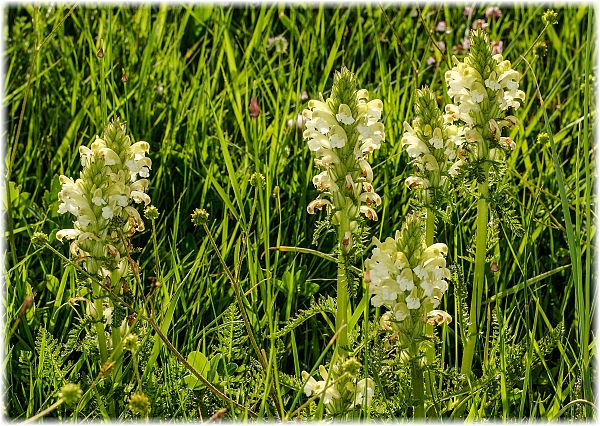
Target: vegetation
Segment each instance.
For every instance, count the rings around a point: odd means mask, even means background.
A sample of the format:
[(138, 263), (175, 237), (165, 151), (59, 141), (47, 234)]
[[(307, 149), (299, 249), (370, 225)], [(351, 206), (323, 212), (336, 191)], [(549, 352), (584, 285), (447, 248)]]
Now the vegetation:
[[(425, 417), (432, 419), (595, 419), (594, 263), (596, 153), (594, 145), (596, 35), (593, 7), (578, 4), (549, 12), (543, 7), (477, 5), (473, 7), (365, 5), (330, 8), (315, 4), (290, 7), (262, 4), (247, 8), (203, 5), (114, 7), (28, 5), (6, 8), (6, 141), (3, 198), (5, 239), (4, 416), (15, 419), (222, 419), (379, 419)], [(422, 86), (440, 108), (455, 101), (448, 91), (447, 72), (468, 55), (467, 36), (474, 27), (484, 32), (495, 54), (500, 51), (520, 75), (521, 106), (513, 112), (520, 124), (504, 130), (515, 144), (491, 170), (474, 159), (436, 205), (403, 184), (416, 171), (403, 143), (405, 128), (424, 108), (416, 108)], [(332, 92), (335, 71), (352, 72), (357, 87), (383, 103), (384, 142), (368, 153), (374, 191), (382, 198), (374, 220), (357, 216), (350, 250), (345, 250), (345, 232), (325, 209), (309, 216), (307, 206), (320, 194), (311, 181), (319, 172), (303, 134), (309, 100), (346, 95)], [(72, 214), (60, 214), (62, 175), (77, 178), (82, 168), (81, 147), (93, 148), (96, 136), (126, 144), (119, 130), (104, 131), (118, 116), (132, 142), (147, 141), (151, 168), (144, 196), (131, 194), (129, 202), (144, 217), (145, 229), (132, 230), (128, 217), (113, 228), (97, 254), (82, 246), (72, 254), (57, 231), (74, 228)], [(423, 241), (418, 226), (398, 237), (411, 267), (434, 241), (447, 245), (434, 256), (444, 258), (451, 276), (439, 307), (453, 318), (453, 322), (419, 328), (420, 339), (405, 340), (390, 323), (385, 308), (372, 306), (365, 268), (376, 247), (415, 215), (425, 218)], [(345, 390), (335, 397), (329, 382)], [(115, 264), (103, 250), (126, 262)]]

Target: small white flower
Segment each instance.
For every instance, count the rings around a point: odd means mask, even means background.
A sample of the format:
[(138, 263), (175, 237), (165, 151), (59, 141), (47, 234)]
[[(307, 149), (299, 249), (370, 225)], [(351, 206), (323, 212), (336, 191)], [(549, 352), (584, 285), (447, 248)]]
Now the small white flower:
[(102, 208), (102, 216), (103, 218), (108, 220), (113, 218), (114, 214), (114, 213), (113, 209), (109, 206), (106, 206)]
[(371, 378), (368, 379), (362, 379), (356, 383), (356, 390), (354, 404), (357, 405), (361, 405), (365, 404), (368, 408), (374, 395), (375, 384)]
[(346, 124), (344, 125), (349, 125), (354, 124), (355, 120), (352, 116), (351, 111), (349, 106), (345, 104), (340, 104), (339, 109), (338, 107), (338, 112), (336, 115), (336, 119), (341, 123)]
[(410, 296), (406, 297), (406, 302), (408, 309), (414, 310), (418, 309), (421, 305), (420, 300), (418, 297), (414, 296), (411, 294)]

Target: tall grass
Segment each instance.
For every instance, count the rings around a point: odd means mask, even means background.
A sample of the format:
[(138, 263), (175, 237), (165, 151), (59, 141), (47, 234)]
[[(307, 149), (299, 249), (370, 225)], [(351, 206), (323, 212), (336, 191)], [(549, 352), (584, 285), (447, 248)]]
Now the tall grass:
[[(250, 399), (261, 401), (255, 409), (260, 416), (275, 416), (271, 395), (290, 413), (300, 406), (301, 391), (290, 392), (292, 379), (322, 363), (335, 329), (333, 314), (323, 311), (277, 339), (276, 332), (320, 295), (335, 295), (336, 264), (306, 253), (270, 250), (280, 246), (305, 247), (328, 253), (334, 246), (329, 238), (311, 246), (316, 219), (306, 214), (306, 206), (315, 196), (311, 155), (294, 123), (305, 105), (304, 90), (311, 98), (331, 86), (333, 71), (345, 65), (356, 73), (359, 83), (384, 101), (386, 141), (374, 157), (375, 190), (383, 197), (379, 223), (371, 228), (377, 238), (393, 234), (411, 208), (403, 181), (410, 169), (401, 148), (402, 122), (411, 116), (414, 88), (426, 84), (442, 96), (443, 75), (451, 61), (452, 50), (474, 19), (483, 18), (485, 6), (476, 6), (471, 19), (455, 6), (402, 7), (366, 5), (332, 8), (314, 5), (287, 7), (265, 4), (254, 7), (169, 6), (103, 7), (25, 5), (6, 8), (7, 20), (5, 99), (7, 126), (7, 179), (4, 186), (5, 230), (5, 368), (6, 416), (23, 419), (50, 407), (64, 382), (81, 381), (84, 388), (98, 371), (97, 364), (82, 348), (64, 348), (59, 360), (68, 373), (48, 375), (47, 352), (38, 332), (42, 326), (59, 345), (66, 343), (84, 311), (77, 297), (85, 294), (74, 267), (30, 244), (34, 231), (45, 231), (58, 249), (53, 230), (67, 227), (68, 219), (57, 214), (58, 174), (73, 175), (79, 168), (78, 148), (101, 131), (106, 117), (121, 116), (136, 139), (150, 142), (153, 165), (149, 195), (162, 213), (151, 231), (136, 237), (145, 293), (150, 293), (152, 275), (160, 282), (151, 298), (157, 325), (182, 355), (198, 350), (212, 355), (225, 328), (240, 326), (241, 318), (224, 314), (237, 297), (222, 264), (226, 264), (240, 290), (257, 346), (263, 350), (266, 386), (264, 395), (243, 394), (233, 376), (255, 373), (241, 371), (223, 377), (231, 399), (243, 404)], [(487, 275), (472, 367), (477, 376), (498, 367), (501, 392), (488, 396), (484, 382), (446, 401), (448, 411), (433, 414), (446, 417), (461, 403), (465, 418), (584, 418), (596, 412), (582, 400), (593, 401), (593, 265), (595, 223), (595, 176), (593, 64), (596, 60), (595, 10), (585, 4), (558, 9), (560, 22), (542, 37), (548, 48), (529, 49), (542, 30), (543, 7), (513, 5), (504, 7), (502, 16), (489, 21), (490, 40), (503, 40), (505, 56), (518, 65), (527, 99), (519, 113), (523, 123), (512, 137), (518, 146), (508, 160), (505, 184), (509, 186), (515, 212), (525, 231), (521, 237), (502, 226), (492, 255), (500, 270)], [(460, 369), (468, 316), (465, 310), (472, 284), (476, 206), (458, 201), (448, 223), (439, 222), (437, 240), (448, 242), (449, 258), (462, 273), (463, 287), (451, 287), (444, 303), (456, 321), (441, 334), (443, 365)], [(156, 392), (151, 415), (194, 420), (221, 407), (201, 390), (188, 392), (180, 379), (185, 373), (157, 336), (150, 332), (143, 337), (144, 381), (154, 375), (173, 391)], [(85, 395), (76, 419), (111, 417), (102, 400), (126, 398), (124, 388), (98, 386)], [(368, 309), (360, 287), (352, 300), (353, 326), (378, 321), (378, 312)], [(197, 206), (210, 212), (209, 230), (215, 245), (188, 219)], [(265, 41), (280, 34), (290, 42), (287, 52), (278, 54)], [(265, 175), (265, 187), (256, 189), (248, 181), (254, 171)], [(558, 335), (556, 349), (544, 355), (547, 335)], [(260, 116), (249, 117), (251, 97), (258, 97)], [(517, 359), (506, 348), (518, 342), (523, 356)], [(63, 406), (52, 414), (64, 419), (74, 411)], [(440, 19), (453, 31), (448, 34), (434, 31)], [(432, 48), (432, 41), (445, 40), (446, 52)], [(511, 381), (516, 364), (522, 365), (523, 376)], [(31, 306), (21, 309), (28, 295), (34, 297)], [(549, 134), (547, 142), (536, 137), (543, 131)], [(96, 53), (101, 46), (105, 55), (100, 61)], [(387, 415), (374, 409), (370, 417)], [(450, 386), (443, 377), (438, 388)], [(250, 341), (243, 350), (251, 354)]]

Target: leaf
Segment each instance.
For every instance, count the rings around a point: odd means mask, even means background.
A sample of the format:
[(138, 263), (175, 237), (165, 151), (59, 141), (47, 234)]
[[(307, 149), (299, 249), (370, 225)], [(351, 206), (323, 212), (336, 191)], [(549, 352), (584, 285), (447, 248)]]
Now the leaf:
[[(193, 351), (188, 355), (187, 360), (200, 374), (203, 377), (207, 379), (207, 375), (210, 370), (210, 362), (206, 356), (201, 352), (197, 351)], [(202, 383), (195, 375), (190, 374), (190, 375), (184, 377), (184, 380), (188, 387), (192, 389), (198, 388)]]

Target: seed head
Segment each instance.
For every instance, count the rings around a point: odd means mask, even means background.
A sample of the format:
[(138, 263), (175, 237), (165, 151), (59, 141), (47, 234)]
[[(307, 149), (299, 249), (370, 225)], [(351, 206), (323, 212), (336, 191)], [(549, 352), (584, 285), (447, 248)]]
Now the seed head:
[(104, 52), (102, 48), (99, 48), (97, 52), (97, 57), (101, 59), (104, 57)]
[(198, 226), (203, 225), (207, 223), (209, 218), (209, 214), (205, 209), (197, 208), (196, 208), (191, 215), (191, 220), (194, 225), (194, 226)]
[(542, 16), (542, 20), (545, 25), (554, 25), (558, 23), (558, 13), (556, 12), (552, 9), (548, 9)]
[(45, 245), (48, 241), (48, 235), (42, 232), (34, 232), (34, 233), (31, 238), (31, 242), (36, 246), (41, 247)]
[(137, 349), (139, 345), (139, 339), (137, 335), (135, 334), (128, 334), (123, 340), (123, 347), (124, 349), (132, 352), (136, 350), (138, 350)]
[(262, 188), (264, 187), (266, 180), (265, 181), (265, 176), (259, 172), (254, 172), (250, 177), (250, 183), (253, 187)]
[(148, 205), (144, 210), (144, 215), (147, 219), (151, 220), (155, 220), (159, 217), (160, 213), (158, 209), (153, 205)]
[(70, 406), (76, 402), (80, 399), (82, 395), (82, 391), (79, 384), (72, 383), (68, 383), (61, 388), (59, 395), (59, 397), (63, 399), (66, 405)]
[(537, 142), (540, 144), (545, 144), (549, 141), (549, 137), (548, 133), (544, 132), (542, 132), (538, 134), (537, 138)]
[(149, 399), (139, 390), (130, 397), (128, 407), (133, 413), (142, 415), (146, 415), (150, 407)]

